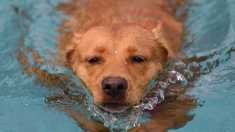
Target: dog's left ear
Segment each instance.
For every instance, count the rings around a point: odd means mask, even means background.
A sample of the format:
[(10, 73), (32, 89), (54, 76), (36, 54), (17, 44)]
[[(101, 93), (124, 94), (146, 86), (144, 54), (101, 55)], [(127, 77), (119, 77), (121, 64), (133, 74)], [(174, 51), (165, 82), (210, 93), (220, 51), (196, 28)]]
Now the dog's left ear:
[(156, 52), (160, 53), (159, 56), (161, 62), (163, 62), (167, 61), (168, 53), (167, 49), (164, 45), (164, 44), (157, 41), (157, 40), (160, 36), (163, 29), (163, 24), (160, 20), (150, 19), (145, 19), (147, 20), (143, 20), (140, 24), (140, 26), (144, 27), (145, 29), (149, 30), (154, 34), (154, 38), (157, 44), (156, 45), (158, 51)]
[(162, 63), (167, 61), (168, 56), (168, 52), (164, 45), (162, 43), (158, 42), (158, 44), (159, 48), (158, 46), (159, 51), (158, 51), (160, 54), (159, 59), (160, 57), (160, 60)]
[(148, 19), (144, 20), (139, 24), (146, 29), (151, 30), (155, 37), (155, 39), (158, 39), (160, 36), (161, 32), (163, 29), (163, 23), (159, 20), (151, 19)]

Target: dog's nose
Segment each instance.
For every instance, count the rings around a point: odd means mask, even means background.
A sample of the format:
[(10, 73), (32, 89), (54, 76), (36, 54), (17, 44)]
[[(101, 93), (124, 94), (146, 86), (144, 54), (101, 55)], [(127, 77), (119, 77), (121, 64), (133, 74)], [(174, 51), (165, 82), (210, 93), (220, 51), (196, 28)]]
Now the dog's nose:
[(118, 96), (121, 96), (125, 94), (128, 86), (127, 85), (127, 81), (124, 79), (120, 77), (109, 77), (105, 78), (102, 82), (102, 88), (104, 92), (108, 95), (113, 97), (114, 98)]

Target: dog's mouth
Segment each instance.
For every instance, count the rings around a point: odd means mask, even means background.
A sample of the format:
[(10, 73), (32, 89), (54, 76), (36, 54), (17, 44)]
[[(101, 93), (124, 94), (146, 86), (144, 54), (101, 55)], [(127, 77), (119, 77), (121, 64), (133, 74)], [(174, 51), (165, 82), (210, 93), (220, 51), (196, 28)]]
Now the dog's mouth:
[(108, 110), (113, 112), (118, 111), (122, 111), (130, 107), (131, 105), (127, 103), (123, 103), (111, 102), (106, 102), (108, 103), (103, 103), (102, 105), (105, 109), (109, 109)]

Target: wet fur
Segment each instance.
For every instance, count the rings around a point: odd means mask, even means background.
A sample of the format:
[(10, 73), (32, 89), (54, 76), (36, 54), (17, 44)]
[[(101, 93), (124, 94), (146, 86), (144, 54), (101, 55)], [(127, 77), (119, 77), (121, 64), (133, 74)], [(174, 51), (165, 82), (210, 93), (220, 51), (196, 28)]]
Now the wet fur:
[[(178, 53), (181, 42), (183, 30), (182, 23), (178, 22), (174, 16), (175, 10), (171, 5), (171, 1), (179, 5), (183, 3), (175, 0), (121, 0), (71, 0), (71, 2), (66, 4), (60, 4), (57, 9), (62, 10), (69, 18), (69, 20), (63, 20), (62, 27), (56, 31), (62, 34), (62, 37), (53, 37), (61, 43), (57, 45), (59, 56), (49, 52), (47, 53), (54, 55), (58, 62), (47, 61), (50, 63), (61, 66), (71, 67), (74, 71), (83, 81), (83, 85), (89, 89), (97, 103), (101, 103), (110, 98), (100, 93), (100, 84), (102, 79), (107, 76), (121, 76), (128, 80), (129, 94), (123, 99), (118, 100), (130, 104), (135, 103), (148, 86), (148, 82), (152, 79), (155, 74), (162, 70), (162, 63), (168, 58)], [(158, 107), (158, 111), (150, 121), (130, 130), (131, 131), (165, 131), (171, 128), (177, 128), (183, 126), (193, 118), (187, 115), (188, 111), (195, 105), (191, 97), (187, 97), (171, 95), (167, 95), (162, 103)], [(71, 75), (52, 75), (45, 71), (40, 70), (40, 68), (30, 64), (26, 55), (19, 50), (17, 59), (28, 76), (35, 75), (37, 84), (42, 84), (50, 89), (51, 86), (61, 84), (63, 79), (71, 78)], [(71, 115), (85, 131), (108, 131), (108, 129), (103, 127), (103, 124), (97, 121), (89, 121), (86, 116), (64, 107), (62, 109)], [(85, 61), (88, 56), (95, 52), (99, 53), (108, 62), (94, 66), (87, 65)], [(147, 56), (148, 62), (141, 64), (133, 64), (128, 58), (138, 51), (139, 54)], [(37, 51), (31, 51), (34, 57), (34, 63), (39, 62), (43, 65), (45, 60), (38, 55)], [(61, 96), (47, 97), (47, 101), (59, 100)], [(94, 41), (89, 38), (95, 38), (104, 44), (99, 46), (98, 41)], [(66, 90), (65, 85), (61, 85), (61, 89)], [(74, 32), (72, 33), (65, 32), (65, 29)], [(172, 90), (181, 86), (173, 86)], [(66, 56), (63, 52), (67, 50)], [(22, 46), (25, 46), (22, 40)], [(25, 37), (23, 33), (22, 39)], [(65, 61), (67, 57), (67, 64)], [(125, 36), (124, 38), (120, 36)], [(120, 52), (123, 48), (124, 50)]]
[[(140, 0), (105, 0), (77, 1), (73, 0), (68, 4), (61, 4), (58, 6), (58, 10), (62, 10), (71, 18), (67, 21), (63, 22), (62, 29), (66, 29), (73, 30), (73, 34), (71, 35), (71, 39), (67, 36), (60, 40), (62, 47), (65, 47), (63, 41), (72, 40), (67, 47), (66, 58), (69, 65), (73, 70), (75, 74), (81, 78), (83, 84), (91, 93), (96, 103), (101, 104), (111, 99), (102, 92), (101, 83), (105, 77), (121, 77), (126, 79), (128, 83), (128, 89), (125, 98), (117, 99), (115, 100), (122, 103), (132, 104), (136, 103), (143, 94), (148, 86), (149, 81), (152, 80), (155, 75), (162, 70), (162, 63), (164, 62), (170, 57), (178, 53), (181, 42), (183, 31), (182, 23), (178, 22), (174, 16), (174, 11), (170, 5), (171, 1), (151, 0), (144, 1)], [(175, 124), (185, 124), (189, 119), (184, 119), (182, 123), (177, 123), (186, 112), (180, 114), (176, 112), (177, 116), (163, 117), (156, 118), (145, 124), (141, 124), (141, 126), (133, 129), (132, 131), (164, 131), (177, 125)], [(82, 115), (68, 109), (66, 111), (72, 115), (84, 129), (89, 131), (106, 130), (99, 122), (88, 121), (84, 115), (82, 119), (78, 118)], [(140, 55), (145, 57), (147, 61), (138, 64), (131, 61), (131, 57), (135, 55)], [(94, 65), (88, 64), (86, 60), (94, 56), (97, 56), (101, 59), (99, 63)], [(92, 129), (88, 126), (99, 126)], [(184, 109), (188, 111), (189, 107)], [(87, 123), (82, 123), (82, 120)]]
[[(121, 0), (117, 1), (113, 0), (97, 0), (90, 3), (84, 17), (81, 21), (81, 27), (77, 27), (78, 29), (73, 31), (73, 39), (69, 47), (68, 47), (66, 55), (67, 61), (76, 75), (80, 77), (85, 87), (89, 90), (93, 97), (95, 102), (102, 105), (107, 100), (114, 100), (102, 92), (101, 82), (105, 77), (121, 77), (127, 80), (128, 84), (128, 88), (125, 97), (120, 99), (115, 100), (122, 103), (132, 104), (136, 103), (140, 97), (141, 97), (148, 86), (148, 84), (158, 72), (162, 71), (162, 63), (165, 62), (168, 57), (170, 57), (178, 52), (181, 41), (183, 30), (182, 24), (177, 21), (173, 16), (163, 9), (156, 1), (150, 0), (146, 1), (138, 0), (128, 0), (130, 1)], [(147, 60), (142, 63), (135, 63), (130, 58), (134, 56), (141, 56)], [(99, 64), (89, 64), (87, 60), (93, 57), (98, 57), (100, 60)], [(72, 21), (71, 24), (76, 23), (76, 21)]]

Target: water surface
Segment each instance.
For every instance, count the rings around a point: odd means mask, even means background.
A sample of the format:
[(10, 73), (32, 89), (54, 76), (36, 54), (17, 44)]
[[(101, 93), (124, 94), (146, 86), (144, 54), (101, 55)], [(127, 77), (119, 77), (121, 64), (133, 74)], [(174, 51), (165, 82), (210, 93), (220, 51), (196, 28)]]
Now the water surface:
[[(61, 131), (82, 131), (77, 122), (56, 107), (52, 107), (45, 102), (45, 97), (63, 91), (59, 86), (52, 87), (48, 86), (40, 85), (33, 73), (32, 69), (27, 69), (27, 65), (36, 66), (40, 69), (54, 75), (59, 74), (68, 74), (73, 75), (71, 70), (63, 66), (55, 66), (48, 62), (51, 60), (59, 63), (52, 53), (58, 55), (56, 48), (57, 42), (53, 37), (62, 35), (56, 32), (65, 16), (54, 8), (60, 2), (65, 2), (68, 0), (20, 0), (11, 0), (13, 1), (0, 0), (0, 64), (0, 131)], [(193, 2), (189, 2), (186, 6), (189, 14), (185, 24), (187, 34), (184, 38), (184, 42), (182, 48), (182, 52), (186, 54), (188, 58), (195, 61), (197, 66), (202, 66), (198, 72), (199, 76), (198, 81), (193, 82), (191, 91), (185, 92), (184, 95), (189, 95), (196, 99), (201, 104), (197, 108), (190, 111), (190, 115), (195, 115), (192, 121), (190, 121), (184, 126), (177, 129), (173, 129), (168, 131), (186, 132), (191, 131), (234, 131), (235, 127), (235, 114), (234, 110), (235, 106), (235, 42), (235, 22), (235, 9), (235, 0), (213, 0), (198, 0)], [(37, 54), (44, 58), (45, 63), (35, 62), (32, 51), (37, 51)], [(150, 118), (145, 112), (139, 122), (144, 122)], [(28, 63), (24, 63), (24, 59), (20, 61), (16, 58), (26, 58)]]

